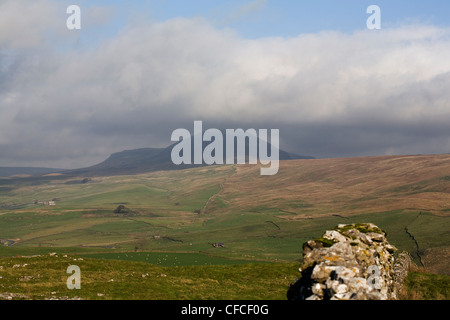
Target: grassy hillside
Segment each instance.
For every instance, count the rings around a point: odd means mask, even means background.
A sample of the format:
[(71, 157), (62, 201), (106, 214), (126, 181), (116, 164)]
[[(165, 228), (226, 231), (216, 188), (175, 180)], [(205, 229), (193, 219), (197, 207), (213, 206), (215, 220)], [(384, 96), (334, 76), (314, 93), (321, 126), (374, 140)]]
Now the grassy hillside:
[[(429, 155), (425, 156), (395, 156), (336, 159), (290, 160), (281, 162), (279, 173), (273, 176), (260, 176), (259, 166), (214, 166), (175, 171), (161, 171), (136, 175), (67, 178), (53, 174), (42, 178), (0, 179), (0, 251), (0, 256), (44, 254), (54, 251), (91, 257), (149, 262), (162, 267), (181, 266), (206, 267), (210, 264), (225, 266), (247, 262), (296, 263), (301, 256), (301, 246), (304, 241), (320, 236), (324, 230), (340, 223), (373, 222), (387, 232), (388, 240), (399, 249), (410, 252), (416, 264), (429, 272), (445, 275), (449, 273), (447, 265), (450, 261), (450, 155)], [(38, 201), (55, 201), (55, 206), (34, 203)], [(118, 206), (126, 206), (126, 212), (114, 213)], [(166, 264), (161, 254), (165, 254), (171, 262)], [(220, 242), (223, 246), (213, 246)]]
[(450, 300), (450, 276), (442, 275), (435, 274), (426, 272), (410, 272), (405, 282), (405, 289), (402, 296), (399, 298), (406, 300)]
[[(6, 299), (9, 295), (16, 299), (58, 299), (77, 298), (93, 300), (115, 299), (178, 300), (184, 299), (223, 300), (233, 299), (256, 300), (262, 299), (273, 300), (286, 300), (286, 290), (296, 273), (296, 266), (292, 264), (253, 264), (231, 265), (164, 267), (142, 262), (89, 259), (72, 256), (47, 254), (38, 257), (18, 258), (0, 258), (0, 291)], [(68, 290), (66, 283), (69, 275), (65, 272), (70, 265), (78, 265), (81, 272), (80, 277), (81, 289)]]

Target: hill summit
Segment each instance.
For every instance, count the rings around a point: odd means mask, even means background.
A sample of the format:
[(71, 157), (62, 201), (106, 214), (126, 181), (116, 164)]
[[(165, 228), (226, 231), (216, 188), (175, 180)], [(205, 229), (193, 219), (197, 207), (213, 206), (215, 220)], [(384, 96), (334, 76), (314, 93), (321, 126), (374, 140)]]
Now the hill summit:
[[(111, 154), (107, 159), (100, 163), (89, 167), (63, 171), (63, 174), (77, 176), (105, 176), (112, 175), (135, 174), (157, 171), (164, 170), (177, 170), (203, 166), (207, 165), (206, 163), (200, 164), (184, 164), (176, 165), (172, 162), (171, 157), (172, 148), (176, 145), (174, 144), (164, 148), (143, 148), (123, 151)], [(281, 150), (279, 150), (279, 160), (308, 159), (313, 159), (315, 157), (298, 155)], [(204, 147), (207, 145), (204, 142)]]

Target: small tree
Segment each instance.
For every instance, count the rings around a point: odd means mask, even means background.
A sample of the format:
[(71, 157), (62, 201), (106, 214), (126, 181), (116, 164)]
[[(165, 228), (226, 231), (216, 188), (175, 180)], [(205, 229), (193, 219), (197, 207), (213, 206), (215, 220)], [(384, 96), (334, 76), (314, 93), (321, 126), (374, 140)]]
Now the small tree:
[(119, 205), (114, 211), (114, 213), (121, 214), (126, 214), (130, 212), (130, 210), (128, 208), (123, 205)]

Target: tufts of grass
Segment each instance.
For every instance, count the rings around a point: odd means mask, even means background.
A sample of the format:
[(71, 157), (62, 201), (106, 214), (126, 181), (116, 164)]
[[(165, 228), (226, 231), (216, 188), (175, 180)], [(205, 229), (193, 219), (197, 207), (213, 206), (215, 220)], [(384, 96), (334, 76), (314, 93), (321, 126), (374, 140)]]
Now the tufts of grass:
[(407, 277), (405, 281), (405, 289), (401, 297), (402, 299), (409, 300), (450, 300), (450, 276), (445, 275), (441, 275), (424, 272), (410, 272)]

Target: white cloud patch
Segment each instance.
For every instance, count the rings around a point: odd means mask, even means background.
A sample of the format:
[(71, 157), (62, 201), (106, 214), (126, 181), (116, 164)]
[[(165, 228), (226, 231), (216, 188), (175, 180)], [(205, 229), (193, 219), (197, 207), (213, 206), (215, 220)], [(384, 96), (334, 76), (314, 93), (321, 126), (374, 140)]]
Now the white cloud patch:
[[(24, 14), (30, 8), (13, 1), (0, 1), (0, 147), (3, 151), (0, 157), (0, 165), (29, 165), (74, 167), (92, 164), (105, 158), (109, 153), (135, 147), (168, 145), (171, 131), (183, 125), (190, 130), (194, 120), (203, 120), (205, 126), (260, 128), (279, 128), (282, 141), (289, 151), (316, 156), (347, 156), (371, 154), (448, 152), (450, 130), (446, 121), (450, 116), (450, 30), (431, 26), (413, 25), (375, 31), (364, 30), (350, 34), (335, 32), (304, 34), (291, 38), (265, 38), (248, 40), (227, 29), (217, 29), (205, 20), (180, 18), (158, 23), (137, 24), (124, 29), (116, 37), (105, 40), (94, 48), (75, 50), (59, 50), (59, 42), (66, 43), (67, 39), (53, 38), (51, 43), (45, 40), (49, 31), (62, 35), (65, 21), (58, 25), (50, 18), (55, 9), (53, 0), (33, 1), (34, 15)], [(90, 14), (108, 19), (109, 12), (97, 9)], [(264, 0), (253, 5), (263, 5)]]
[(49, 0), (38, 0), (25, 2), (19, 1), (2, 0), (0, 3), (0, 43), (1, 47), (6, 47), (14, 49), (34, 47), (41, 44), (45, 36), (46, 31), (56, 27), (57, 19), (53, 18), (58, 16), (58, 8), (59, 6)]

